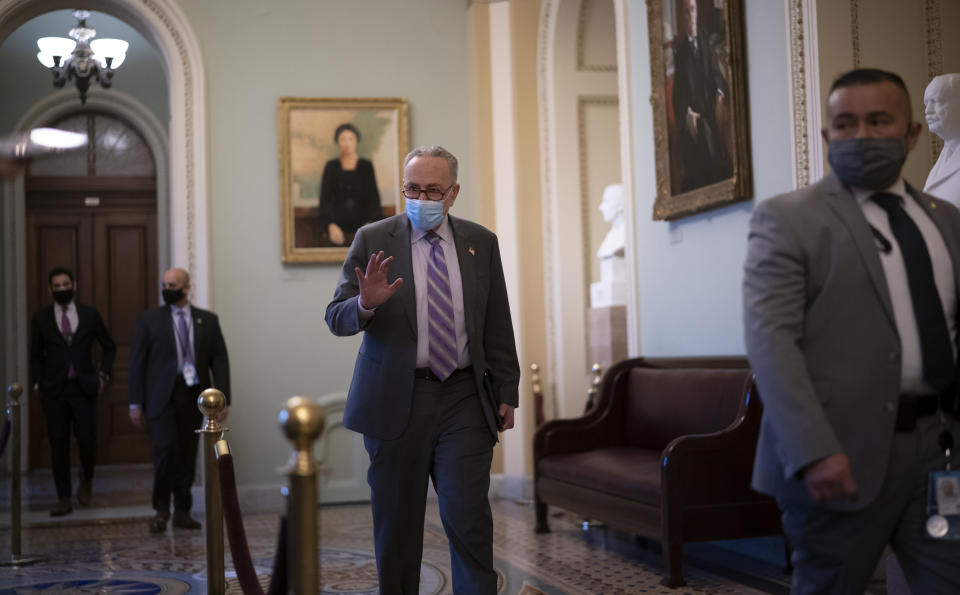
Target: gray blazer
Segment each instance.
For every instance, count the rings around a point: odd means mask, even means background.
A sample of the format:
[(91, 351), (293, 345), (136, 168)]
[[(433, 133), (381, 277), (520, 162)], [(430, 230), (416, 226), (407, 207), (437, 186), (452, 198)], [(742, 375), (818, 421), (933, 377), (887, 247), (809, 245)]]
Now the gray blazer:
[[(408, 425), (412, 402), (417, 345), (416, 297), (414, 284), (409, 221), (404, 213), (361, 227), (350, 247), (333, 299), (327, 306), (325, 319), (331, 331), (339, 337), (364, 332), (348, 394), (343, 424), (350, 429), (378, 439), (388, 440), (398, 437)], [(498, 435), (495, 406), (504, 403), (516, 407), (518, 403), (520, 373), (503, 271), (496, 236), (480, 225), (450, 216), (462, 280), (468, 345), (478, 392), (487, 423), (494, 437)], [(375, 315), (362, 326), (358, 314), (359, 289), (354, 268), (365, 270), (370, 254), (380, 250), (394, 258), (389, 271), (388, 283), (401, 276), (405, 281), (396, 294), (376, 309)]]
[[(860, 494), (857, 502), (830, 502), (825, 508), (858, 510), (873, 502), (884, 480), (894, 432), (900, 384), (901, 348), (887, 285), (874, 238), (861, 209), (852, 194), (832, 172), (817, 184), (758, 203), (751, 219), (743, 289), (745, 336), (749, 360), (756, 374), (764, 409), (752, 483), (758, 491), (781, 497), (804, 497), (805, 488), (797, 474), (804, 466), (829, 454), (847, 453)], [(952, 262), (956, 281), (960, 284), (960, 212), (953, 205), (922, 193), (907, 185), (907, 190), (929, 215), (944, 238)]]

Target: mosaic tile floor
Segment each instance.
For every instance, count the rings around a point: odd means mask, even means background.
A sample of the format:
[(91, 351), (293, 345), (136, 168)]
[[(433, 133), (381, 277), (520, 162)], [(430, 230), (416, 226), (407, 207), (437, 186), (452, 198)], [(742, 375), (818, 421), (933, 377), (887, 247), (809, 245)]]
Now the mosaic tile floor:
[[(551, 517), (551, 534), (536, 535), (533, 530), (533, 512), (531, 506), (501, 500), (493, 502), (495, 521), (495, 564), (500, 576), (500, 593), (531, 595), (595, 593), (615, 594), (658, 593), (681, 595), (691, 593), (744, 594), (788, 592), (787, 579), (778, 566), (710, 545), (692, 547), (684, 568), (688, 587), (672, 590), (661, 586), (661, 558), (655, 548), (636, 542), (631, 536), (601, 527), (584, 531), (575, 517), (558, 510)], [(116, 506), (79, 510), (66, 520), (51, 519), (36, 505), (23, 537), (23, 554), (46, 556), (46, 562), (21, 568), (0, 567), (0, 595), (19, 593), (205, 593), (204, 532), (169, 529), (164, 535), (148, 534), (149, 509), (125, 496), (103, 493), (110, 481), (98, 482), (94, 504), (110, 502)], [(368, 505), (322, 506), (320, 523), (322, 591), (331, 594), (373, 594), (377, 592), (375, 560), (372, 553), (371, 518)], [(447, 544), (435, 502), (428, 506), (420, 593), (452, 594)], [(255, 566), (265, 588), (269, 581), (278, 523), (276, 512), (245, 513), (245, 527)], [(0, 560), (9, 559), (10, 530), (9, 523), (0, 528)], [(228, 554), (227, 559), (227, 593), (241, 594)], [(7, 502), (0, 501), (0, 514), (8, 516)]]

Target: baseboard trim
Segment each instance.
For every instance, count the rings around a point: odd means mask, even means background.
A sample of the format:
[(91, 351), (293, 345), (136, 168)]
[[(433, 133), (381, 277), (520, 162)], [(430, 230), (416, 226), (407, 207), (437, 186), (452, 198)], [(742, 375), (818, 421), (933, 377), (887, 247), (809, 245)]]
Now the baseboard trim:
[(492, 499), (502, 499), (519, 502), (531, 502), (533, 499), (533, 482), (532, 477), (526, 476), (512, 476), (504, 474), (492, 474), (491, 477), (489, 496)]
[[(283, 484), (266, 484), (244, 485), (238, 486), (238, 498), (240, 502), (241, 510), (245, 513), (256, 513), (279, 512), (283, 511), (285, 506), (281, 491)], [(533, 498), (533, 482), (531, 477), (523, 476), (510, 476), (503, 474), (491, 474), (488, 496), (492, 499), (503, 499), (518, 502), (531, 502)], [(192, 511), (205, 512), (205, 504), (203, 486), (194, 485), (192, 489), (193, 503)], [(428, 497), (436, 499), (436, 495), (431, 482), (429, 482)]]
[[(259, 484), (238, 486), (237, 493), (241, 511), (245, 513), (265, 513), (282, 512), (285, 508), (285, 503), (281, 491), (283, 484)], [(205, 501), (203, 487), (194, 485), (191, 490), (193, 501), (192, 511), (205, 512)]]

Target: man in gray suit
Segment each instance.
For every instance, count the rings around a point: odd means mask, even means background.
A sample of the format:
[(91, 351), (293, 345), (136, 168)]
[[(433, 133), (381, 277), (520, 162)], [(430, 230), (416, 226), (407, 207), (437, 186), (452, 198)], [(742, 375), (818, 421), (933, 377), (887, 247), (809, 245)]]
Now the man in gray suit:
[[(794, 549), (793, 593), (863, 593), (886, 545), (893, 546), (914, 593), (960, 593), (960, 542), (933, 539), (926, 533), (928, 474), (947, 465), (944, 440), (960, 438), (957, 416), (957, 297), (960, 284), (960, 213), (954, 206), (916, 191), (901, 178), (901, 167), (920, 134), (920, 124), (912, 120), (909, 96), (899, 76), (882, 70), (858, 69), (840, 76), (829, 91), (824, 138), (828, 143), (832, 172), (811, 186), (758, 203), (751, 221), (743, 290), (746, 346), (765, 407), (754, 469), (753, 487), (778, 498), (786, 536)], [(960, 464), (954, 448), (951, 466)]]
[(479, 225), (447, 215), (459, 192), (456, 158), (442, 147), (417, 147), (406, 156), (404, 167), (405, 212), (360, 228), (349, 250), (333, 300), (327, 307), (325, 319), (333, 334), (343, 336), (364, 332), (343, 417), (346, 428), (362, 433), (371, 462), (367, 480), (371, 488), (375, 546), (381, 593), (418, 593), (427, 485), (431, 477), (438, 494), (441, 518), (450, 543), (453, 589), (457, 593), (495, 594), (498, 580), (493, 565), (493, 525), (487, 494), (492, 453), (499, 431), (513, 427), (520, 375), (502, 265), (496, 235)]

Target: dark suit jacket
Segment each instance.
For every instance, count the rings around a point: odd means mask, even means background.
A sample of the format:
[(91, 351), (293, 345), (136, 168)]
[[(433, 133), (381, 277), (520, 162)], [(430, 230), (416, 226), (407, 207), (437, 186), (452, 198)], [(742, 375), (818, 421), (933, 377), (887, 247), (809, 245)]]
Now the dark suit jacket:
[[(731, 161), (718, 128), (716, 117), (717, 90), (729, 96), (728, 86), (717, 68), (707, 35), (698, 35), (698, 49), (695, 53), (688, 38), (684, 35), (676, 45), (674, 56), (674, 74), (672, 100), (676, 129), (676, 134), (683, 162), (684, 170), (682, 189), (686, 191), (724, 179), (732, 175)], [(690, 137), (686, 124), (687, 107), (701, 115), (696, 137)]]
[[(180, 371), (177, 366), (177, 350), (171, 308), (166, 305), (141, 314), (138, 319), (131, 351), (129, 381), (129, 403), (143, 406), (147, 419), (154, 419), (164, 410), (171, 396), (176, 378)], [(218, 318), (214, 313), (201, 309), (191, 304), (194, 339), (194, 354), (200, 389), (214, 387), (222, 391), (230, 405), (229, 363), (225, 341), (220, 328)]]
[(359, 158), (355, 170), (351, 172), (344, 172), (339, 157), (326, 162), (322, 177), (318, 213), (318, 219), (321, 232), (325, 233), (330, 222), (337, 224), (345, 234), (352, 234), (364, 224), (378, 220), (382, 217), (379, 192), (372, 163), (367, 159)]
[[(758, 491), (792, 499), (804, 497), (805, 489), (797, 473), (807, 464), (840, 451), (848, 455), (860, 495), (856, 502), (832, 502), (821, 505), (832, 509), (861, 509), (873, 501), (883, 483), (894, 435), (901, 376), (901, 347), (889, 291), (873, 234), (857, 200), (832, 172), (816, 184), (758, 203), (751, 220), (743, 290), (746, 349), (756, 376), (764, 409), (752, 481)], [(946, 245), (960, 293), (960, 212), (952, 205), (907, 187), (908, 191), (936, 225)]]
[[(333, 299), (327, 307), (325, 319), (334, 335), (343, 336), (364, 332), (348, 395), (343, 423), (348, 428), (379, 439), (389, 440), (400, 435), (408, 424), (413, 394), (417, 344), (416, 298), (413, 275), (409, 220), (404, 213), (361, 227), (351, 246)], [(494, 438), (498, 435), (495, 406), (504, 403), (516, 407), (518, 403), (520, 374), (502, 266), (496, 236), (481, 225), (449, 216), (462, 277), (466, 333), (478, 392), (486, 420)], [(365, 270), (370, 254), (380, 250), (395, 258), (390, 268), (388, 282), (402, 276), (404, 283), (396, 294), (376, 309), (374, 317), (361, 327), (358, 314), (359, 289), (354, 268)]]
[(116, 346), (96, 308), (76, 303), (78, 322), (69, 346), (61, 331), (52, 303), (34, 314), (31, 326), (31, 372), (33, 380), (45, 396), (55, 396), (61, 392), (67, 380), (69, 364), (72, 363), (81, 390), (88, 396), (96, 396), (100, 386), (99, 376), (92, 359), (92, 343), (95, 338), (102, 348), (102, 358), (100, 369), (107, 377), (111, 374), (116, 353)]

